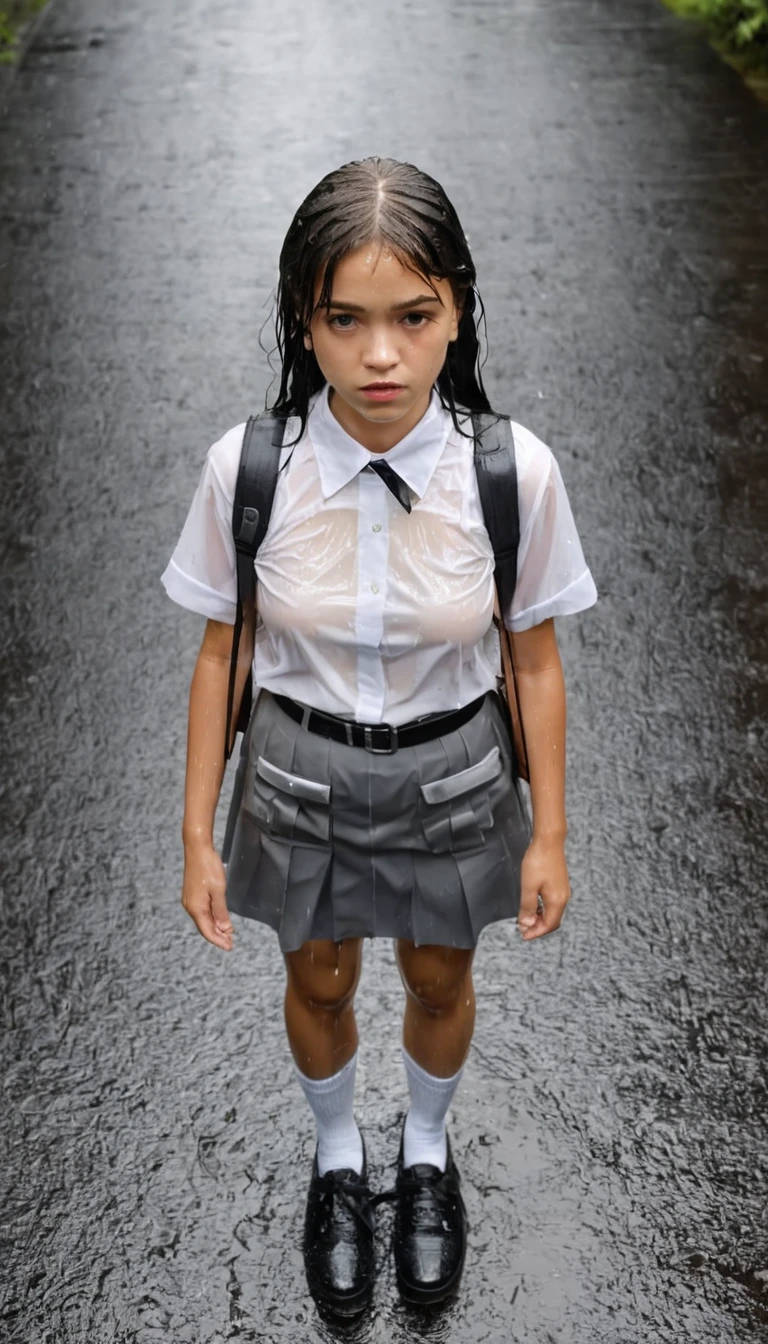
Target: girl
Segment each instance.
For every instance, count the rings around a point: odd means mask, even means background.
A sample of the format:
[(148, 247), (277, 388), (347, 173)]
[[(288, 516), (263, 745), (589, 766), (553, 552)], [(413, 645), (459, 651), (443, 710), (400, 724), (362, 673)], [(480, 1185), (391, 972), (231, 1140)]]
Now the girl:
[[(512, 608), (501, 613), (513, 639), (530, 774), (532, 833), (515, 776), (512, 749), (497, 695), (498, 645), (493, 627), (494, 559), (476, 491), (470, 411), (491, 411), (480, 376), (475, 270), (458, 217), (438, 182), (409, 164), (373, 157), (332, 171), (310, 194), (290, 225), (281, 254), (276, 328), (283, 373), (273, 415), (287, 417), (271, 524), (256, 561), (258, 621), (252, 660), (257, 699), (244, 740), (246, 782), (226, 873), (211, 836), (222, 776), (229, 666), (237, 591), (232, 506), (244, 425), (238, 425), (211, 447), (179, 542), (162, 579), (170, 598), (208, 618), (190, 690), (182, 904), (206, 939), (227, 951), (233, 946), (232, 910), (274, 928), (286, 965), (285, 1023), (298, 1078), (317, 1123), (317, 1140), (305, 1215), (304, 1262), (312, 1295), (341, 1314), (353, 1314), (371, 1302), (375, 1205), (382, 1196), (396, 1198), (394, 1253), (399, 1290), (410, 1302), (438, 1302), (458, 1287), (466, 1245), (466, 1211), (444, 1122), (471, 1044), (475, 1012), (471, 962), (480, 932), (490, 921), (515, 918), (526, 943), (558, 929), (570, 893), (565, 856), (564, 768), (565, 694), (553, 618), (589, 607), (596, 599), (559, 470), (550, 450), (523, 426), (513, 424), (520, 514), (517, 584)], [(392, 937), (405, 992), (403, 1051), (410, 1103), (401, 1138), (395, 1191), (375, 1197), (369, 1189), (365, 1146), (352, 1110), (358, 1041), (354, 1010), (364, 937)]]

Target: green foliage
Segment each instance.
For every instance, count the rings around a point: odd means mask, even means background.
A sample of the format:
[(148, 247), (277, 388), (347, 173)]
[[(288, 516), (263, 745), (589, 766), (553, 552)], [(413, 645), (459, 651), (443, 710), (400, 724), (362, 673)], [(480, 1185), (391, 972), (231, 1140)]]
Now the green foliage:
[(3, 6), (0, 10), (0, 64), (13, 64), (17, 55), (20, 32), (23, 26), (45, 7), (47, 0), (4, 0)]
[(715, 42), (727, 51), (740, 54), (745, 64), (768, 69), (768, 0), (665, 0), (671, 9), (682, 15), (703, 21)]

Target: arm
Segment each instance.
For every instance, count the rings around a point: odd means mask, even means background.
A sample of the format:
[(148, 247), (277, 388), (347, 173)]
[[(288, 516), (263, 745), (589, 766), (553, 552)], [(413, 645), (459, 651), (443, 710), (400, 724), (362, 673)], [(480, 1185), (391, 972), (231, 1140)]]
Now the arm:
[[(567, 829), (565, 813), (565, 752), (566, 706), (564, 679), (554, 628), (554, 619), (550, 618), (524, 632), (511, 634), (520, 706), (528, 755), (533, 821), (533, 835), (521, 867), (521, 902), (518, 922), (524, 940), (530, 941), (558, 928), (570, 894), (564, 846)], [(543, 904), (543, 911), (539, 911), (539, 896)]]
[(224, 771), (224, 736), (233, 625), (208, 619), (190, 687), (184, 817), (182, 830), (185, 858), (182, 904), (205, 939), (225, 950), (231, 950), (233, 927), (226, 908), (224, 867), (213, 846), (213, 823)]

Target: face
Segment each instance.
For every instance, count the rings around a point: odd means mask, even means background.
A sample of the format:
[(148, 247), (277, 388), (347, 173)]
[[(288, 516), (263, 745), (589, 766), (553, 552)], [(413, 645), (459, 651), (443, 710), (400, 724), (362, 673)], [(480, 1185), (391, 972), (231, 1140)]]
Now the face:
[[(335, 417), (349, 433), (371, 451), (385, 451), (405, 436), (425, 413), (434, 383), (443, 366), (449, 343), (458, 337), (459, 314), (450, 281), (431, 278), (429, 284), (376, 242), (349, 252), (338, 264), (333, 280), (330, 309), (318, 309), (304, 338), (306, 347), (313, 349), (322, 374), (333, 390), (330, 404)], [(321, 277), (316, 286), (315, 303), (319, 299)]]

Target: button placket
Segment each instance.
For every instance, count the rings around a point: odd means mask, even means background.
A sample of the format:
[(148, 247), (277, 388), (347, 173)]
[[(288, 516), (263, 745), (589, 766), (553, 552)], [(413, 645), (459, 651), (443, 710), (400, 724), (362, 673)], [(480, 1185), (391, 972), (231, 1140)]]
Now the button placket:
[(375, 474), (362, 472), (358, 479), (358, 526), (357, 549), (358, 583), (356, 621), (358, 692), (355, 715), (360, 721), (375, 722), (382, 718), (385, 696), (385, 681), (380, 649), (383, 633), (383, 617), (386, 594), (389, 540), (387, 507), (382, 498), (387, 488)]

